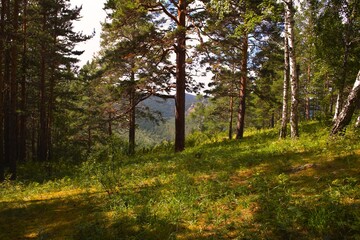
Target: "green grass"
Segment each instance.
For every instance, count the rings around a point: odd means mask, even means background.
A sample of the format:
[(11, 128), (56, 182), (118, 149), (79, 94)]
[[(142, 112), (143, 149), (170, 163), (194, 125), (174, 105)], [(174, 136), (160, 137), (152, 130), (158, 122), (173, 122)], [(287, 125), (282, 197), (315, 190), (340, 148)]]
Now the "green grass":
[(20, 180), (14, 183), (7, 182), (0, 186), (0, 239), (360, 239), (360, 139), (358, 130), (349, 129), (344, 137), (329, 138), (327, 129), (319, 123), (313, 122), (301, 126), (301, 137), (297, 140), (278, 140), (277, 130), (247, 131), (244, 139), (240, 141), (198, 135), (189, 140), (190, 146), (183, 153), (173, 154), (168, 146), (155, 148), (152, 152), (129, 157), (116, 152), (116, 145), (107, 146), (100, 154), (95, 154), (86, 162), (81, 165), (57, 164), (54, 168), (56, 175), (50, 174), (47, 181), (39, 182), (41, 172), (31, 178), (31, 172), (34, 167), (24, 166), (20, 173)]

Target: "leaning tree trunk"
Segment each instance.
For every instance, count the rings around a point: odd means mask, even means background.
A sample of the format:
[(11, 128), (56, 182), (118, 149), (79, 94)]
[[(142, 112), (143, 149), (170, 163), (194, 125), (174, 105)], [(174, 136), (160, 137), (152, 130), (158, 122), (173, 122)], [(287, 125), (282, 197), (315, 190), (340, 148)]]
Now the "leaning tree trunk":
[(295, 49), (294, 32), (294, 22), (293, 17), (294, 13), (293, 6), (293, 0), (287, 0), (289, 1), (284, 1), (285, 5), (285, 15), (286, 23), (288, 26), (288, 33), (289, 55), (290, 76), (291, 94), (291, 101), (290, 118), (291, 134), (291, 138), (295, 138), (299, 137), (298, 124), (298, 80), (297, 69)]
[[(346, 80), (348, 76), (347, 72), (348, 66), (349, 53), (350, 49), (351, 42), (349, 38), (349, 34), (347, 30), (345, 33), (344, 40), (344, 55), (342, 65), (342, 74), (340, 77), (339, 87), (338, 92), (335, 111), (333, 119), (334, 121), (335, 122), (342, 110), (344, 100), (345, 96), (344, 95), (344, 91), (346, 83)], [(352, 25), (352, 23), (349, 24)], [(350, 25), (349, 28), (351, 28)]]
[(284, 73), (283, 92), (283, 96), (282, 113), (282, 117), (280, 133), (280, 138), (284, 139), (285, 137), (286, 139), (287, 132), (288, 112), (287, 114), (288, 108), (288, 98), (289, 78), (289, 56), (288, 35), (288, 25), (285, 21), (285, 27), (284, 48)]
[(331, 131), (331, 135), (335, 135), (342, 132), (345, 128), (350, 122), (353, 114), (356, 108), (356, 106), (360, 99), (360, 71), (359, 71), (353, 87), (340, 114), (338, 116), (335, 122)]
[(185, 68), (186, 62), (186, 11), (187, 5), (186, 0), (179, 0), (178, 7), (178, 28), (176, 48), (176, 87), (175, 106), (176, 110), (175, 123), (175, 152), (179, 152), (185, 150), (185, 99), (186, 77), (186, 72)]

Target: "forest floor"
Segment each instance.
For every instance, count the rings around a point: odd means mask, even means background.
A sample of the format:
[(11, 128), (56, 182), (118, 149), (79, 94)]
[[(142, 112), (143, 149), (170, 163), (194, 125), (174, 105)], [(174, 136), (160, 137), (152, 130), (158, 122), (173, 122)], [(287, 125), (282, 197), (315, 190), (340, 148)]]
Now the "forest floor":
[(328, 137), (329, 130), (322, 123), (312, 122), (301, 126), (301, 137), (297, 140), (279, 140), (277, 130), (254, 130), (246, 132), (246, 137), (241, 141), (225, 140), (220, 137), (201, 135), (191, 136), (184, 152), (175, 154), (167, 147), (155, 148), (150, 152), (129, 157), (116, 152), (116, 146), (108, 146), (92, 156), (86, 163), (70, 164), (63, 161), (51, 164), (26, 163), (20, 166), (18, 181), (0, 184), (0, 239), (157, 239), (242, 239), (360, 239), (360, 138), (358, 130), (349, 128), (344, 137)]

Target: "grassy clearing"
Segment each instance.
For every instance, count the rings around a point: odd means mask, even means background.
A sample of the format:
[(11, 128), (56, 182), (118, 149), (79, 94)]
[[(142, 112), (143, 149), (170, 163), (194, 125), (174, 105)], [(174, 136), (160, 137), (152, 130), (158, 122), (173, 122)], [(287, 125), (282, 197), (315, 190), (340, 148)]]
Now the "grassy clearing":
[[(163, 149), (130, 158), (116, 153), (116, 146), (110, 146), (81, 166), (77, 166), (75, 174), (64, 177), (59, 176), (39, 184), (25, 179), (16, 183), (4, 183), (0, 189), (0, 239), (360, 239), (360, 144), (358, 132), (349, 129), (345, 137), (329, 138), (328, 131), (321, 124), (313, 122), (302, 126), (300, 140), (278, 140), (276, 130), (248, 131), (243, 141), (230, 141), (201, 136), (202, 145), (194, 138), (189, 141), (192, 147), (179, 154)], [(30, 176), (26, 167), (23, 175)]]

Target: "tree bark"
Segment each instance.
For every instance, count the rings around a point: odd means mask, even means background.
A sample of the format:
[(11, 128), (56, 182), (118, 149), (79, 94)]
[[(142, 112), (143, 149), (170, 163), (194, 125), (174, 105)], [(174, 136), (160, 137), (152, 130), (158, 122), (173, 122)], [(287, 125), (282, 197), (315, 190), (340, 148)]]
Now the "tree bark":
[(333, 121), (336, 121), (337, 118), (340, 113), (341, 109), (341, 105), (343, 97), (343, 90), (340, 90), (340, 88), (336, 98), (335, 109), (334, 115), (333, 117)]
[(298, 102), (299, 104), (298, 95), (298, 80), (297, 69), (295, 49), (294, 32), (294, 22), (293, 17), (294, 13), (293, 6), (293, 0), (287, 0), (289, 1), (284, 1), (285, 5), (285, 22), (288, 26), (288, 34), (289, 56), (290, 77), (291, 93), (291, 99), (290, 118), (291, 134), (291, 138), (299, 138), (298, 123)]
[(187, 5), (186, 0), (179, 0), (178, 5), (178, 24), (177, 28), (176, 53), (176, 86), (175, 107), (176, 111), (175, 118), (175, 152), (179, 152), (185, 150), (185, 99), (186, 77), (186, 69), (185, 71), (186, 63), (186, 11)]
[(4, 148), (4, 130), (3, 126), (4, 120), (4, 101), (3, 103), (4, 94), (3, 96), (4, 90), (4, 83), (3, 66), (4, 50), (5, 22), (5, 12), (6, 2), (5, 0), (1, 0), (1, 7), (2, 5), (0, 16), (0, 182), (4, 181), (5, 176), (4, 175), (5, 169)]
[(270, 125), (270, 129), (271, 127), (273, 129), (275, 126), (275, 115), (274, 110), (271, 115)]
[(37, 145), (36, 140), (38, 124), (34, 116), (35, 115), (31, 115), (30, 119), (31, 119), (31, 152), (31, 157), (32, 161), (36, 161), (37, 159)]
[[(230, 105), (229, 109), (230, 113), (229, 126), (229, 130), (228, 135), (230, 141), (232, 139), (233, 131), (233, 112), (234, 98), (232, 95), (230, 98)], [(232, 90), (231, 88), (231, 92), (232, 94)]]
[(331, 131), (331, 135), (335, 135), (341, 133), (342, 133), (345, 128), (350, 122), (353, 114), (356, 108), (356, 104), (359, 102), (360, 98), (360, 71), (359, 71), (353, 87), (340, 114), (338, 116), (335, 122)]
[(237, 129), (236, 139), (243, 139), (244, 129), (245, 120), (246, 100), (247, 76), (247, 72), (248, 50), (248, 35), (246, 31), (243, 36), (242, 49), (242, 53), (241, 72), (240, 85), (239, 98), (240, 100), (238, 112)]
[(10, 15), (10, 1), (8, 0), (3, 1), (4, 21), (5, 19), (4, 26), (4, 49), (3, 78), (3, 82), (4, 86), (3, 91), (3, 109), (4, 117), (3, 121), (4, 135), (4, 160), (5, 168), (9, 167), (10, 163), (10, 155), (11, 150), (10, 135), (10, 114), (11, 116), (10, 109), (11, 109), (10, 102), (10, 90), (11, 78), (10, 74), (11, 62), (10, 64), (11, 58), (11, 32), (9, 26), (11, 13)]
[(355, 124), (355, 127), (358, 128), (360, 127), (360, 116), (358, 116)]
[(236, 81), (235, 76), (235, 61), (232, 66), (232, 73), (234, 77), (235, 78), (231, 80), (229, 95), (230, 95), (230, 103), (229, 110), (230, 114), (229, 125), (229, 129), (228, 136), (230, 141), (233, 137), (233, 128), (234, 110), (234, 81)]
[(18, 135), (17, 120), (18, 116), (17, 111), (18, 99), (17, 101), (18, 95), (18, 83), (17, 79), (18, 63), (18, 49), (17, 44), (19, 40), (18, 34), (18, 30), (19, 24), (18, 25), (19, 5), (19, 0), (15, 0), (13, 4), (12, 30), (11, 59), (11, 71), (10, 76), (11, 80), (10, 87), (10, 114), (9, 121), (10, 119), (9, 126), (9, 146), (10, 144), (9, 153), (9, 171), (11, 175), (10, 178), (11, 180), (15, 180), (17, 176), (17, 164), (18, 156), (17, 151)]
[[(287, 132), (288, 112), (288, 96), (289, 80), (290, 76), (289, 69), (289, 56), (288, 35), (288, 26), (287, 22), (285, 22), (285, 26), (284, 47), (284, 73), (283, 92), (283, 96), (282, 113), (282, 117), (280, 133), (280, 138), (282, 139), (286, 138)], [(288, 21), (286, 19), (285, 17), (285, 21)]]
[[(341, 113), (344, 101), (344, 93), (346, 82), (347, 76), (348, 76), (347, 72), (348, 66), (349, 53), (350, 49), (350, 43), (349, 34), (346, 29), (345, 31), (344, 42), (344, 54), (342, 66), (342, 75), (340, 76), (337, 99), (336, 102), (336, 106), (334, 115), (333, 119), (335, 122), (337, 118), (340, 113)], [(353, 25), (351, 19), (349, 25)], [(347, 28), (351, 28), (350, 26)]]
[(310, 99), (311, 98), (307, 97), (305, 99), (305, 118), (307, 121), (311, 120), (310, 109)]
[(311, 112), (310, 114), (311, 108), (309, 93), (310, 92), (309, 89), (311, 81), (311, 68), (310, 63), (308, 63), (307, 70), (307, 77), (306, 88), (305, 92), (306, 93), (305, 102), (305, 117), (308, 122), (311, 118)]
[(59, 3), (57, 0), (56, 3), (54, 17), (54, 21), (53, 26), (54, 30), (52, 32), (52, 45), (50, 62), (51, 70), (50, 68), (49, 89), (48, 100), (47, 104), (46, 123), (47, 155), (47, 160), (51, 162), (53, 153), (53, 139), (52, 135), (53, 131), (54, 113), (55, 99), (55, 88), (57, 77), (57, 66), (59, 65), (59, 61), (57, 57), (56, 48), (58, 40), (57, 36), (59, 27), (58, 15), (60, 11), (59, 7)]
[(129, 112), (129, 146), (128, 153), (129, 155), (133, 155), (135, 152), (135, 148), (136, 120), (136, 110), (135, 91), (135, 74), (133, 70), (131, 73), (131, 83), (129, 95), (130, 101), (130, 105), (131, 109)]
[[(46, 91), (46, 49), (45, 44), (41, 44), (41, 51), (40, 74), (40, 105), (39, 103), (40, 124), (38, 142), (38, 160), (41, 161), (47, 161), (48, 159), (47, 128), (47, 123), (46, 104), (47, 100)], [(46, 27), (46, 20), (47, 22), (46, 12), (44, 12), (43, 15), (43, 23), (42, 21), (43, 26), (43, 30), (45, 33)]]
[(24, 10), (23, 17), (23, 40), (22, 63), (22, 69), (21, 90), (21, 100), (19, 106), (20, 110), (19, 123), (19, 145), (18, 149), (19, 153), (19, 162), (24, 162), (26, 158), (26, 139), (27, 131), (26, 124), (27, 126), (26, 96), (26, 88), (27, 66), (27, 12), (27, 0), (24, 0), (23, 3)]

